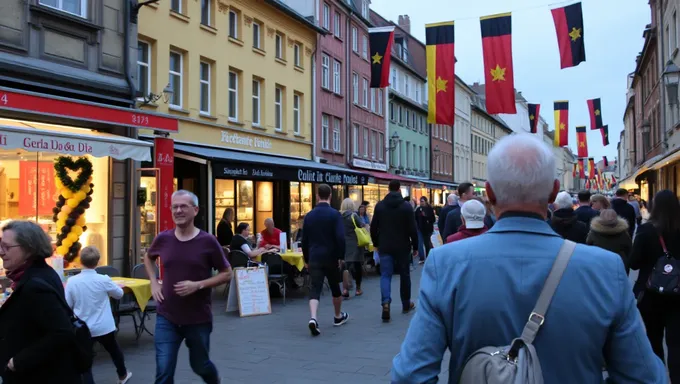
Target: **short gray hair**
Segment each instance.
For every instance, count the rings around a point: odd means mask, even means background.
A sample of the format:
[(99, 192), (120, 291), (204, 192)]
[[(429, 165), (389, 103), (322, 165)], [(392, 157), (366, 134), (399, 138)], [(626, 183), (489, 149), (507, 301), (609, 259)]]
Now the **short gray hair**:
[(487, 178), (496, 198), (496, 205), (521, 204), (548, 204), (549, 199), (556, 179), (556, 166), (555, 159), (552, 149), (536, 136), (529, 134), (512, 134), (501, 139), (492, 148), (488, 155)]
[(450, 193), (447, 197), (447, 202), (449, 205), (453, 205), (459, 202), (459, 198), (456, 194), (452, 193)]
[(563, 192), (558, 193), (558, 194), (555, 200), (554, 205), (556, 209), (560, 209), (573, 208), (573, 200), (571, 196), (568, 192), (563, 191)]
[(14, 232), (17, 245), (27, 254), (29, 258), (44, 259), (51, 257), (53, 253), (53, 250), (50, 238), (40, 226), (34, 222), (28, 221), (17, 220), (10, 222), (3, 227), (1, 231), (12, 231)]
[(172, 194), (171, 198), (173, 198), (177, 196), (188, 196), (191, 198), (193, 205), (198, 207), (199, 203), (198, 197), (192, 192), (187, 190), (182, 189), (176, 191)]
[(83, 248), (80, 252), (80, 259), (82, 264), (87, 268), (92, 268), (90, 269), (96, 268), (98, 264), (101, 257), (100, 251), (96, 247), (92, 246), (88, 246)]

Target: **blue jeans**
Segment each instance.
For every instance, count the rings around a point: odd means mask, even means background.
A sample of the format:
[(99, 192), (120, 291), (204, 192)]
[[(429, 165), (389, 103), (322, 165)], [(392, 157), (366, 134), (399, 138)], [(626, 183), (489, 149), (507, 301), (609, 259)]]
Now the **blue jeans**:
[(402, 257), (395, 260), (395, 257), (387, 254), (380, 253), (380, 268), (381, 276), (380, 280), (381, 294), (381, 304), (391, 304), (391, 281), (394, 271), (395, 263), (399, 263), (398, 267), (400, 276), (400, 296), (402, 303), (403, 309), (407, 309), (410, 307), (411, 289), (410, 269), (407, 257)]
[(184, 340), (189, 351), (189, 359), (192, 370), (208, 384), (216, 384), (220, 382), (219, 376), (216, 368), (209, 358), (210, 335), (212, 331), (212, 323), (189, 325), (175, 325), (161, 315), (157, 315), (155, 331), (156, 365), (156, 375), (155, 384), (173, 384), (177, 362), (178, 352), (182, 342)]

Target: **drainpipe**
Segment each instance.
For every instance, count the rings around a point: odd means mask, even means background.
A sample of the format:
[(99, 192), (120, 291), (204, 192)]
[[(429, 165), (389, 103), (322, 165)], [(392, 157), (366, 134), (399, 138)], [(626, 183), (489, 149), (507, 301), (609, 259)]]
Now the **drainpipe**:
[[(346, 100), (345, 104), (346, 108), (346, 148), (349, 148), (346, 152), (346, 163), (349, 169), (351, 167), (354, 150), (352, 143), (350, 131), (353, 124), (352, 121), (351, 107), (353, 104), (353, 93), (354, 91), (350, 85), (352, 80), (351, 59), (352, 59), (351, 52), (352, 39), (351, 28), (351, 20), (354, 13), (352, 9), (351, 3), (349, 6), (350, 10), (347, 19), (345, 31), (347, 35), (345, 47), (346, 86), (345, 88)], [(357, 34), (357, 40), (358, 38), (358, 32)]]
[(391, 167), (391, 160), (390, 141), (389, 120), (387, 117), (389, 113), (389, 100), (388, 102), (389, 96), (389, 85), (384, 88), (384, 100), (385, 98), (383, 109), (383, 115), (385, 122), (385, 134), (384, 139), (385, 157), (388, 173)]
[[(137, 195), (135, 193), (138, 181), (135, 174), (135, 160), (126, 160), (126, 166), (127, 180), (130, 180), (128, 193), (128, 197), (124, 202), (124, 211), (133, 222), (129, 227), (129, 232), (124, 241), (124, 249), (128, 250), (127, 260), (124, 264), (125, 268), (131, 269), (132, 261), (135, 254), (136, 256), (136, 234), (140, 232), (138, 226), (139, 220), (135, 219), (136, 213), (133, 208), (132, 197)], [(131, 74), (130, 63), (130, 29), (137, 24), (137, 0), (125, 1), (124, 20), (124, 49), (123, 53), (124, 61), (124, 75), (130, 91), (130, 99), (132, 103), (132, 107), (136, 109), (136, 88)], [(137, 139), (137, 130), (128, 126), (126, 129), (126, 136)], [(123, 275), (129, 275), (130, 270), (125, 270)], [(135, 15), (130, 11), (135, 8)]]
[[(666, 128), (667, 121), (666, 116), (667, 108), (665, 87), (663, 79), (666, 63), (664, 59), (664, 38), (663, 27), (658, 32), (659, 44), (656, 46), (661, 48), (658, 53), (661, 57), (660, 61), (661, 65), (660, 71), (661, 75), (659, 80), (660, 84), (659, 83), (661, 98), (661, 102), (662, 110), (661, 119), (663, 138), (663, 154), (667, 151), (668, 147), (667, 138), (667, 126)], [(662, 10), (664, 5), (664, 1), (660, 1), (660, 5), (657, 19), (661, 24), (659, 25), (663, 26), (663, 20), (662, 18), (663, 14)], [(657, 24), (657, 29), (660, 27)]]
[(312, 109), (311, 113), (312, 119), (311, 139), (312, 141), (312, 160), (316, 162), (317, 152), (317, 139), (316, 141), (317, 134), (316, 132), (318, 120), (317, 113), (317, 83), (316, 76), (317, 72), (316, 67), (316, 58), (318, 47), (320, 44), (320, 37), (317, 33), (317, 41), (316, 46), (311, 56), (311, 65), (312, 71), (311, 75), (312, 79), (312, 101), (311, 105)]

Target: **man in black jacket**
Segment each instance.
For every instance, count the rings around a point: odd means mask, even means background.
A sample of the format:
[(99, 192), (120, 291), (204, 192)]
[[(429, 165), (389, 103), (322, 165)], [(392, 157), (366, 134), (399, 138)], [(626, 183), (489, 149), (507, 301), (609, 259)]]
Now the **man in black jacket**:
[(589, 190), (583, 190), (578, 193), (579, 207), (575, 211), (576, 216), (578, 221), (585, 223), (589, 231), (591, 220), (599, 214), (596, 210), (591, 207), (590, 202), (591, 194)]
[(424, 254), (420, 254), (420, 264), (423, 264), (432, 247), (431, 237), (434, 231), (435, 214), (433, 209), (428, 202), (427, 197), (423, 196), (420, 199), (420, 205), (416, 208), (415, 212), (416, 224), (424, 246), (424, 250), (419, 248), (419, 253), (424, 251)]
[(411, 300), (410, 257), (418, 255), (418, 236), (414, 212), (410, 204), (405, 201), (401, 194), (399, 181), (393, 180), (389, 184), (389, 192), (384, 199), (376, 205), (371, 225), (371, 236), (375, 250), (379, 254), (381, 275), (382, 318), (384, 322), (390, 321), (391, 285), (391, 278), (396, 268), (400, 275), (400, 293), (403, 313), (408, 313), (415, 309), (415, 305)]
[(611, 202), (611, 208), (621, 217), (627, 221), (629, 226), (628, 231), (632, 239), (634, 234), (636, 225), (636, 215), (635, 210), (632, 205), (628, 204), (628, 190), (621, 188), (615, 192), (615, 198)]
[(452, 193), (447, 196), (447, 205), (442, 208), (440, 212), (437, 224), (439, 231), (440, 235), (444, 236), (443, 235), (445, 227), (447, 215), (450, 212), (458, 206), (458, 197), (456, 194)]

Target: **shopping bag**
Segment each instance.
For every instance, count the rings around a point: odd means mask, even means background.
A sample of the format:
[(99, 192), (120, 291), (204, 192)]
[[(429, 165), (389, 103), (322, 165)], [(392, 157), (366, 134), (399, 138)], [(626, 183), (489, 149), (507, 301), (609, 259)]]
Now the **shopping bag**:
[(368, 232), (364, 227), (358, 227), (355, 220), (354, 221), (354, 217), (352, 214), (352, 220), (354, 227), (355, 232), (357, 239), (358, 245), (359, 247), (363, 247), (368, 246), (371, 242), (370, 234)]

